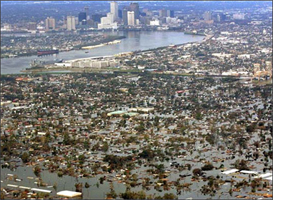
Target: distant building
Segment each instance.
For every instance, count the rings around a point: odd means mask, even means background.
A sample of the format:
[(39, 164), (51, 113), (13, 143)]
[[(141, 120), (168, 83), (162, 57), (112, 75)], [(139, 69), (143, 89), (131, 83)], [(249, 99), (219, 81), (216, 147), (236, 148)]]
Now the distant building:
[(159, 26), (160, 25), (160, 21), (158, 20), (152, 20), (154, 21), (150, 21), (150, 26)]
[(98, 14), (94, 14), (93, 16), (92, 14), (92, 20), (95, 22), (97, 22), (101, 23), (101, 19), (102, 17), (106, 17), (106, 15)]
[(118, 16), (121, 20), (122, 18), (122, 10), (119, 9), (118, 12)]
[(128, 24), (130, 26), (134, 26), (135, 24), (135, 12), (133, 11), (129, 11), (127, 12)]
[(233, 19), (240, 20), (244, 20), (245, 18), (245, 14), (243, 13), (235, 13), (237, 14), (233, 14)]
[(55, 30), (55, 19), (51, 17), (50, 18), (48, 17), (45, 21), (45, 27), (47, 31), (50, 30)]
[(87, 25), (90, 26), (94, 26), (95, 25), (93, 20), (92, 19), (88, 19), (90, 20), (87, 20)]
[(72, 30), (76, 30), (76, 26), (74, 25), (76, 25), (75, 18), (74, 16), (67, 16), (67, 30), (72, 31)]
[(118, 28), (117, 24), (118, 23), (113, 21), (116, 21), (118, 18), (118, 6), (117, 2), (111, 2), (110, 5), (110, 12), (109, 14), (108, 12), (106, 17), (102, 17), (101, 19), (101, 23), (98, 24), (98, 29), (116, 29)]
[(207, 21), (211, 20), (212, 19), (212, 15), (210, 11), (206, 11), (203, 15), (204, 20)]
[(139, 4), (137, 3), (131, 3), (129, 9), (130, 11), (134, 11), (135, 19), (139, 19), (140, 12), (139, 11)]
[(178, 18), (166, 17), (166, 23), (169, 24), (177, 24), (183, 20), (176, 19)]
[(222, 13), (218, 13), (216, 17), (216, 21), (221, 22), (225, 20), (226, 18), (226, 16)]
[(118, 6), (117, 2), (111, 2), (110, 5), (110, 13), (114, 14), (113, 15), (114, 21), (118, 20)]
[(87, 22), (86, 21), (87, 17), (86, 12), (80, 12), (78, 15), (78, 20), (80, 25), (84, 25), (86, 24), (82, 24)]
[(84, 8), (86, 15), (86, 20), (90, 19), (89, 12), (89, 8), (90, 7), (86, 6)]
[(99, 24), (98, 25), (98, 29), (117, 29), (118, 27), (116, 22), (114, 22), (114, 17), (113, 13), (107, 13), (107, 16), (106, 17), (102, 17), (101, 19), (101, 23)]
[(161, 9), (163, 10), (159, 10), (159, 16), (162, 17), (174, 17), (174, 12), (175, 11), (171, 10)]
[(79, 23), (78, 17), (75, 17), (75, 25), (78, 25)]
[(30, 30), (36, 30), (37, 28), (37, 24), (34, 22), (30, 22), (29, 24), (28, 22), (28, 25), (27, 29)]
[[(174, 10), (169, 10), (166, 12), (170, 11), (169, 12), (169, 17), (174, 17)], [(168, 14), (167, 14), (167, 15), (168, 15)]]
[(124, 24), (124, 25), (128, 25), (128, 16), (127, 18), (128, 13), (127, 15), (128, 9), (126, 8), (124, 8), (122, 12), (122, 17)]
[(167, 17), (167, 10), (165, 9), (161, 9), (163, 10), (159, 10), (159, 16), (162, 17)]

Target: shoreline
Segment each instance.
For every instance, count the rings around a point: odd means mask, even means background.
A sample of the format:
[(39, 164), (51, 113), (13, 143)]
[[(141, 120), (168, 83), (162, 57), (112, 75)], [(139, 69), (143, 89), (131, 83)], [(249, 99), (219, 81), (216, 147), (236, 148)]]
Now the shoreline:
[[(104, 45), (108, 45), (108, 43), (115, 42), (113, 41), (120, 40), (126, 38), (125, 36), (117, 36), (117, 37), (115, 36), (114, 38), (107, 38), (98, 42), (97, 44), (87, 44), (84, 46), (76, 46), (72, 48), (74, 49), (64, 50), (60, 50), (59, 48), (59, 53), (62, 52), (67, 52), (77, 50), (90, 50), (88, 49), (83, 49), (83, 47), (94, 46)], [(18, 58), (25, 57), (37, 56), (37, 52), (33, 52), (35, 53), (30, 53), (27, 55), (16, 55), (4, 57), (1, 57), (1, 61), (3, 59)], [(47, 55), (43, 55), (46, 56), (51, 56), (54, 54), (49, 54)], [(39, 56), (37, 57), (41, 57), (43, 56)], [(109, 36), (112, 37), (114, 36)], [(104, 41), (106, 40), (107, 42)], [(107, 40), (109, 39), (109, 41)]]
[(204, 39), (198, 42), (188, 42), (180, 44), (172, 45), (163, 46), (155, 48), (143, 50), (132, 51), (128, 52), (122, 52), (117, 54), (111, 55), (99, 56), (83, 58), (74, 59), (70, 60), (65, 60), (65, 62), (68, 61), (67, 62), (80, 60), (85, 59), (101, 58), (101, 57), (105, 58), (107, 57), (111, 58), (117, 56), (115, 55), (124, 54), (131, 54), (135, 52), (144, 52), (160, 49), (167, 48), (171, 46), (178, 46), (176, 47), (189, 44), (197, 43), (201, 43), (206, 41), (212, 38), (214, 36), (212, 35), (206, 35), (206, 37), (202, 38)]
[[(60, 50), (59, 48), (59, 53), (62, 52), (67, 52), (75, 50), (90, 50), (88, 49), (82, 49), (82, 47), (93, 46), (100, 45), (104, 43), (113, 42), (113, 41), (123, 39), (127, 37), (123, 36), (117, 36), (117, 38), (113, 38), (113, 39), (106, 42), (102, 40), (101, 42), (96, 44), (97, 43), (91, 44), (87, 44), (83, 46), (82, 45), (74, 46), (73, 49), (66, 50)], [(14, 55), (5, 57), (1, 57), (1, 59), (5, 59), (16, 58), (26, 57), (37, 56), (37, 52), (33, 52), (35, 53), (28, 53), (28, 55)], [(161, 31), (155, 30), (145, 30), (145, 32), (150, 32), (154, 31), (161, 32), (177, 32), (184, 33), (183, 31), (173, 30), (165, 30)], [(124, 30), (121, 32), (126, 32), (133, 31), (135, 30)], [(205, 37), (207, 35), (194, 35), (197, 36), (201, 36)], [(54, 55), (52, 54), (48, 55), (45, 56), (47, 56)], [(191, 34), (186, 34), (189, 35)], [(192, 33), (191, 35), (193, 35)], [(111, 35), (110, 37), (112, 37)], [(159, 48), (158, 46), (157, 48)], [(154, 49), (156, 49), (155, 47)]]
[(109, 45), (121, 43), (121, 40), (114, 40), (109, 42), (103, 43), (96, 45), (84, 46), (80, 48), (83, 50), (87, 50), (94, 49), (95, 48), (104, 46)]
[[(131, 54), (135, 52), (145, 52), (154, 50), (167, 48), (173, 46), (173, 47), (176, 46), (176, 47), (189, 44), (197, 43), (201, 43), (206, 41), (212, 37), (212, 35), (207, 35), (207, 37), (204, 37), (202, 41), (196, 42), (188, 42), (180, 44), (164, 46), (151, 49), (141, 50), (143, 51), (138, 51), (122, 52), (118, 54), (102, 56), (98, 56), (83, 58), (79, 58), (70, 60), (66, 60), (63, 62), (67, 63), (76, 61), (81, 60), (93, 59), (98, 58), (112, 58), (120, 54)], [(106, 68), (102, 70), (100, 70), (89, 68), (69, 68), (65, 67), (57, 68), (48, 68), (43, 67), (39, 72), (43, 72), (48, 71), (46, 72), (53, 71), (62, 71), (66, 70), (75, 71), (97, 71), (103, 71), (111, 70)], [(21, 72), (26, 73), (34, 73), (38, 72), (38, 69), (34, 70), (28, 70), (24, 69), (26, 70), (21, 70)], [(87, 50), (89, 49), (85, 49), (83, 50)], [(113, 71), (112, 69), (111, 71)]]
[[(65, 71), (67, 70), (71, 72), (63, 72), (65, 73), (82, 72), (80, 73), (87, 72), (98, 72), (109, 71), (113, 72), (116, 70), (106, 68), (104, 69), (83, 68), (81, 68), (63, 67), (53, 68), (45, 68), (45, 67), (41, 69), (29, 70), (22, 70), (20, 71), (26, 74), (29, 73), (52, 72), (53, 71)], [(111, 55), (99, 56), (83, 58), (74, 59), (70, 60), (66, 60), (64, 61), (65, 63), (72, 62), (80, 60), (94, 59), (97, 58), (113, 58), (118, 55), (121, 54), (130, 54), (136, 52), (145, 52), (154, 50), (167, 48), (176, 46), (177, 47), (184, 45), (196, 43), (201, 43), (206, 41), (212, 38), (214, 36), (212, 35), (206, 35), (201, 41), (197, 42), (188, 42), (180, 44), (164, 46), (151, 49), (144, 50), (140, 51), (122, 52), (118, 54)], [(122, 70), (117, 70), (120, 71), (124, 71)]]
[[(68, 62), (69, 61), (76, 60), (87, 59), (103, 57), (114, 57), (123, 54), (129, 54), (137, 52), (144, 52), (151, 51), (156, 49), (160, 49), (167, 48), (171, 46), (180, 46), (188, 44), (197, 43), (201, 43), (206, 41), (207, 39), (207, 37), (205, 37), (201, 36), (204, 38), (197, 41), (192, 41), (179, 44), (163, 46), (159, 47), (153, 48), (142, 50), (129, 51), (117, 53), (117, 54), (101, 56), (90, 57), (74, 59), (68, 60), (64, 60)], [(14, 74), (21, 74), (21, 73), (25, 74), (29, 73), (33, 73), (34, 70), (29, 70), (23, 69), (18, 72), (20, 73), (5, 73), (5, 75)], [(85, 49), (81, 49), (79, 50), (83, 50), (87, 51)], [(73, 50), (75, 50), (74, 48)], [(72, 51), (71, 49), (70, 51)], [(20, 58), (19, 56), (18, 58)], [(57, 68), (56, 70), (58, 70)], [(48, 71), (50, 71), (49, 69)], [(63, 69), (64, 71), (64, 68)]]

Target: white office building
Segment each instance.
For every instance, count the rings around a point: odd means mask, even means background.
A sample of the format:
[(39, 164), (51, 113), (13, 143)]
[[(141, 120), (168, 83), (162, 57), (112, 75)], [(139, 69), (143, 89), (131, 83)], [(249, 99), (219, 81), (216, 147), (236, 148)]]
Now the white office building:
[(118, 20), (118, 3), (116, 2), (111, 2), (110, 5), (110, 13), (114, 14), (113, 15), (114, 21)]
[(135, 24), (135, 16), (134, 11), (129, 11), (127, 12), (128, 24), (130, 26), (134, 26)]
[(107, 13), (107, 16), (106, 17), (102, 17), (101, 19), (101, 23), (99, 24), (98, 25), (98, 29), (117, 29), (118, 27), (116, 22), (114, 22), (114, 17), (113, 13)]
[(72, 31), (72, 30), (76, 30), (75, 24), (76, 26), (75, 17), (73, 16), (67, 16), (67, 30)]
[(160, 21), (156, 19), (157, 20), (154, 20), (150, 21), (150, 26), (159, 26), (160, 25)]

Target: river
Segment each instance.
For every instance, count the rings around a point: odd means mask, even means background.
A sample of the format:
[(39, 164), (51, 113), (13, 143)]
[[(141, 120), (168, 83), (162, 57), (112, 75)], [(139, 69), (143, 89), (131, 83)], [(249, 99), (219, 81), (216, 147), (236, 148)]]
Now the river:
[[(112, 35), (123, 35), (127, 37), (123, 39), (122, 38), (121, 43), (95, 48), (90, 50), (86, 54), (86, 50), (77, 50), (65, 52), (61, 52), (56, 55), (45, 56), (40, 59), (47, 61), (51, 61), (55, 59), (59, 59), (68, 60), (82, 58), (98, 56), (105, 56), (112, 55), (124, 52), (130, 52), (140, 50), (144, 50), (167, 46), (172, 44), (176, 45), (191, 42), (201, 42), (204, 38), (204, 36), (197, 36), (187, 35), (182, 32), (160, 31), (141, 32), (133, 31), (126, 32), (118, 32), (106, 33)], [(1, 59), (1, 74), (14, 74), (21, 73), (21, 70), (23, 70), (30, 66), (31, 61), (39, 58), (36, 56), (28, 56), (30, 57), (7, 58)]]

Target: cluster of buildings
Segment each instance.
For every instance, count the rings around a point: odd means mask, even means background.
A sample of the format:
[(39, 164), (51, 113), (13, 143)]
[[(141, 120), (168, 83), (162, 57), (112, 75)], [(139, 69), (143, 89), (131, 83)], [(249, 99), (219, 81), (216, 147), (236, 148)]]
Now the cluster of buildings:
[(66, 15), (65, 13), (58, 17), (59, 11), (43, 20), (40, 21), (36, 18), (34, 21), (11, 24), (8, 21), (1, 23), (1, 31), (5, 32), (6, 31), (11, 32), (24, 31), (33, 32), (58, 31), (93, 30), (105, 30), (109, 29), (114, 30), (118, 29), (153, 30), (159, 29), (160, 30), (182, 30), (193, 24), (203, 23), (207, 25), (221, 23), (246, 23), (250, 21), (256, 22), (261, 21), (261, 16), (269, 18), (268, 15), (272, 11), (271, 7), (267, 7), (263, 10), (260, 6), (256, 6), (250, 9), (248, 8), (238, 9), (238, 8), (216, 9), (211, 8), (211, 10), (204, 9), (192, 3), (184, 4), (180, 4), (180, 6), (190, 7), (194, 7), (197, 9), (178, 9), (175, 7), (171, 8), (167, 4), (165, 9), (160, 6), (149, 8), (149, 5), (145, 3), (129, 3), (129, 5), (125, 5), (125, 3), (110, 2), (110, 6), (101, 12), (91, 10), (89, 6), (85, 6), (77, 15), (71, 14)]
[(106, 57), (102, 57), (100, 58), (92, 58), (82, 59), (70, 60), (65, 62), (59, 63), (55, 63), (55, 64), (50, 66), (46, 66), (46, 68), (50, 69), (55, 67), (56, 68), (83, 68), (102, 69), (113, 68), (118, 67), (118, 64), (116, 60), (111, 57), (110, 58)]
[[(179, 45), (171, 45), (167, 47), (142, 51), (137, 51), (132, 53), (115, 56), (112, 59), (114, 63), (119, 63), (120, 69), (128, 69), (154, 71), (158, 73), (187, 74), (221, 76), (243, 76), (251, 79), (266, 80), (272, 78), (272, 30), (268, 18), (256, 23), (250, 22), (246, 24), (228, 23), (208, 24), (191, 22), (189, 25), (195, 28), (188, 31), (198, 30), (206, 35), (202, 41), (194, 43), (190, 43)], [(79, 67), (84, 68), (90, 67), (90, 65), (81, 63)], [(249, 33), (253, 30), (253, 34)], [(209, 16), (210, 13), (205, 14)]]
[[(58, 179), (47, 180), (40, 173), (56, 173), (63, 180), (70, 180), (70, 177), (79, 177), (70, 183), (56, 185), (57, 191), (66, 190), (82, 192), (84, 198), (101, 198), (123, 196), (125, 191), (145, 191), (146, 196), (156, 193), (153, 199), (170, 193), (176, 197), (209, 198), (207, 197), (236, 198), (272, 196), (272, 85), (259, 85), (255, 82), (246, 83), (234, 78), (203, 78), (188, 76), (150, 74), (146, 73), (132, 74), (122, 74), (79, 73), (75, 74), (15, 75), (8, 75), (1, 78), (2, 89), (1, 106), (1, 141), (2, 157), (1, 188), (10, 193), (1, 192), (7, 197), (15, 191), (24, 192), (18, 185), (33, 188), (35, 183), (29, 181), (17, 168), (26, 166), (35, 175), (30, 175), (33, 179), (40, 178), (39, 189), (53, 191), (46, 196), (52, 197), (57, 192), (53, 186)], [(110, 183), (118, 186), (104, 196), (97, 191)], [(76, 187), (82, 182), (91, 185), (80, 190)], [(13, 174), (16, 179), (10, 179), (8, 174)]]
[[(258, 79), (268, 79), (272, 77), (272, 41), (273, 39), (270, 25), (267, 18), (267, 20), (262, 20), (261, 25), (253, 24), (252, 23), (243, 25), (235, 24), (222, 24), (204, 25), (204, 23), (195, 24), (194, 29), (198, 30), (206, 35), (202, 42), (194, 43), (189, 43), (181, 45), (171, 45), (165, 48), (156, 49), (144, 51), (135, 52), (132, 54), (116, 58), (121, 64), (121, 66), (130, 67), (142, 70), (153, 70), (161, 72), (176, 73), (188, 73), (208, 75), (227, 75), (252, 77)], [(230, 26), (229, 31), (227, 31), (227, 26)], [(253, 30), (253, 34), (249, 33)], [(159, 59), (155, 59), (157, 56)]]
[[(155, 15), (147, 9), (142, 10), (145, 12), (140, 11), (139, 4), (137, 3), (132, 3), (128, 6), (124, 6), (123, 8), (119, 8), (117, 2), (110, 2), (110, 11), (106, 14), (91, 14), (88, 6), (84, 7), (83, 11), (79, 12), (77, 16), (71, 15), (66, 16), (63, 20), (58, 20), (51, 16), (46, 18), (44, 22), (37, 23), (35, 22), (31, 22), (27, 24), (25, 30), (32, 32), (43, 32), (65, 30), (70, 31), (74, 31), (78, 29), (92, 29), (90, 30), (99, 29), (97, 30), (106, 29), (117, 29), (122, 27), (125, 28), (137, 27), (141, 28), (140, 24), (152, 26), (157, 26), (161, 25), (161, 21), (159, 23), (159, 19), (164, 21), (165, 22), (174, 24), (178, 21), (177, 18), (174, 18), (174, 11), (162, 9), (159, 14)], [(12, 31), (16, 29), (13, 26), (8, 24), (4, 24), (1, 27), (1, 31)]]
[[(145, 22), (151, 26), (159, 26), (163, 23), (182, 23), (188, 33), (205, 33), (204, 41), (121, 54), (111, 57), (80, 59), (63, 62), (47, 67), (76, 68), (84, 69), (79, 73), (1, 75), (1, 94), (1, 198), (54, 198), (78, 196), (88, 199), (99, 198), (150, 199), (221, 198), (225, 199), (272, 198), (273, 186), (272, 178), (273, 170), (273, 106), (272, 65), (272, 19), (268, 17), (259, 18), (258, 15), (244, 15), (238, 12), (229, 13), (231, 21), (224, 21), (228, 16), (215, 12), (207, 11), (176, 19), (171, 11), (162, 9), (158, 13), (158, 17), (149, 10), (140, 11), (138, 4), (133, 3), (121, 10), (116, 2), (110, 2), (110, 12), (105, 16), (98, 16), (97, 29), (115, 29), (119, 24), (129, 28), (139, 26)], [(78, 18), (71, 16), (67, 17), (65, 27), (69, 30), (74, 30), (79, 26), (84, 26), (92, 21), (87, 6), (84, 12), (80, 13)], [(50, 17), (45, 20), (45, 29), (56, 30), (56, 21)], [(111, 73), (84, 73), (87, 68), (111, 70)], [(93, 37), (77, 35), (77, 45), (82, 45)], [(47, 38), (45, 42), (58, 42), (60, 36), (54, 35)], [(62, 39), (66, 44), (75, 37), (72, 33), (68, 38)], [(1, 49), (10, 47), (7, 41)]]

